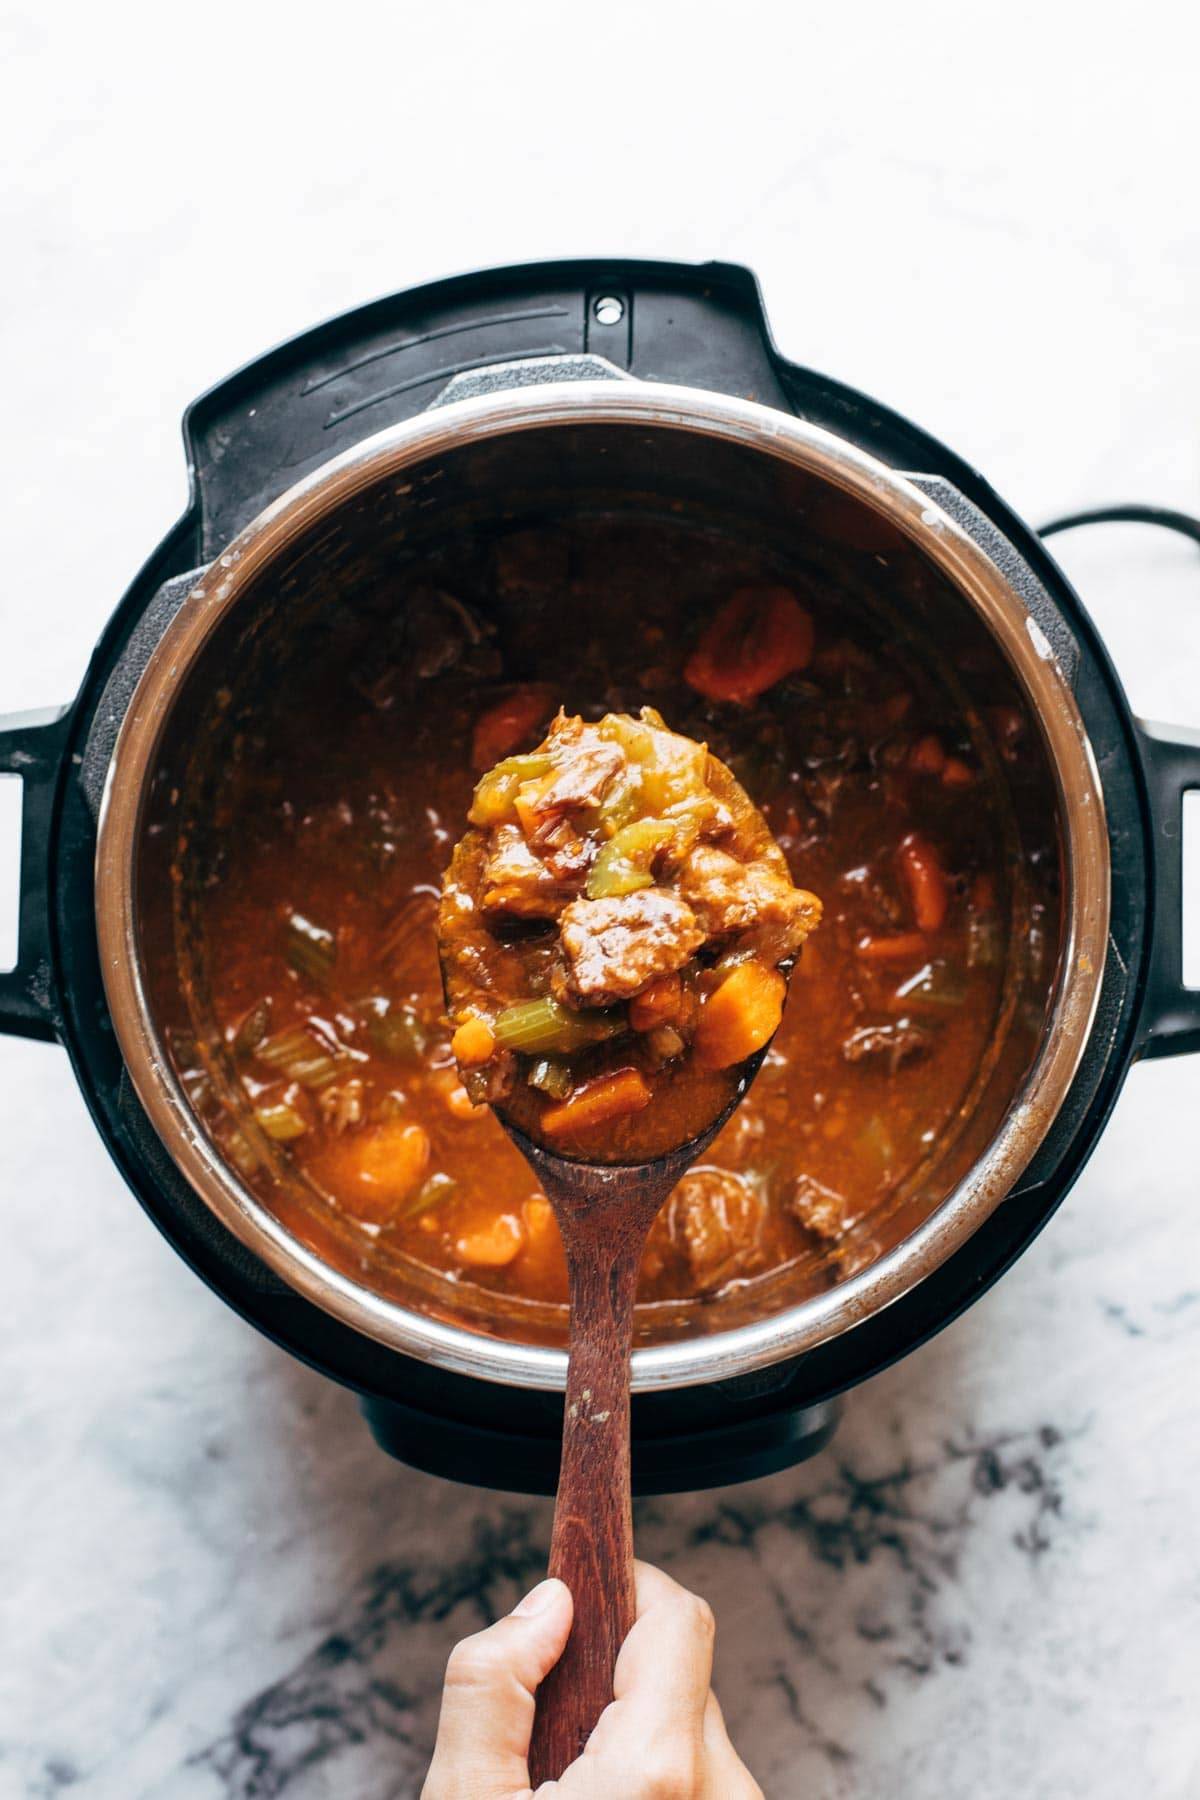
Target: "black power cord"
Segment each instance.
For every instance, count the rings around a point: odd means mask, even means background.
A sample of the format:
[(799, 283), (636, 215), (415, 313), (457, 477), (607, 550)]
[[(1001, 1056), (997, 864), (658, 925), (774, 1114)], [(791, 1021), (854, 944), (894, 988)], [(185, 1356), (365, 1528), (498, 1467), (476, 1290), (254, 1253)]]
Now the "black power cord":
[(1137, 504), (1125, 504), (1066, 515), (1048, 522), (1038, 528), (1038, 535), (1044, 538), (1082, 526), (1107, 523), (1135, 523), (1151, 525), (1174, 531), (1189, 538), (1200, 545), (1200, 519), (1176, 510)]

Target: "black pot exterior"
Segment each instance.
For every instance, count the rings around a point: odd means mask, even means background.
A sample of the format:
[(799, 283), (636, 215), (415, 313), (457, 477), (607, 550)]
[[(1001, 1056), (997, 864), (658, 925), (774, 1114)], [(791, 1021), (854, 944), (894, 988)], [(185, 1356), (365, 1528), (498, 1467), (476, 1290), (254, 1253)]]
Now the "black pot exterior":
[(193, 478), (189, 508), (131, 585), (99, 643), (76, 703), (66, 712), (0, 723), (0, 766), (26, 778), (19, 967), (0, 979), (0, 1030), (64, 1041), (101, 1135), (148, 1213), (189, 1264), (239, 1312), (294, 1355), (360, 1393), (376, 1440), (411, 1463), (452, 1477), (539, 1493), (554, 1489), (562, 1395), (493, 1386), (407, 1359), (354, 1332), (294, 1294), (222, 1228), (180, 1175), (132, 1094), (107, 1013), (94, 929), (93, 881), (96, 823), (115, 735), (148, 656), (201, 566), (284, 489), (363, 437), (421, 411), (455, 374), (492, 363), (590, 351), (637, 375), (749, 397), (827, 428), (930, 488), (966, 529), (1025, 571), (1031, 606), (1049, 607), (1102, 776), (1112, 859), (1112, 930), (1099, 1013), (1067, 1103), (1016, 1191), (953, 1259), (880, 1315), (801, 1357), (729, 1382), (634, 1397), (634, 1486), (645, 1493), (716, 1485), (763, 1474), (814, 1453), (834, 1430), (837, 1396), (924, 1341), (986, 1289), (1029, 1243), (1068, 1191), (1096, 1142), (1134, 1056), (1200, 1048), (1200, 997), (1180, 982), (1180, 800), (1200, 782), (1200, 736), (1144, 732), (1136, 725), (1103, 646), (1075, 594), (1038, 539), (967, 466), (917, 428), (862, 395), (782, 359), (772, 343), (755, 280), (744, 268), (630, 262), (566, 262), (464, 276), (384, 299), (308, 333), (251, 364), (192, 405), (183, 427)]

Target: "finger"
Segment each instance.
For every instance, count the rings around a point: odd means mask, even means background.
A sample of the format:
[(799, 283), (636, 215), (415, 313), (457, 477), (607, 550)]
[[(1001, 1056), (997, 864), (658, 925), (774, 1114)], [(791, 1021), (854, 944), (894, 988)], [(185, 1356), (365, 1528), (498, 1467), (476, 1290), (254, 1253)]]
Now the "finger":
[(608, 1762), (625, 1757), (630, 1745), (652, 1744), (673, 1764), (699, 1753), (712, 1664), (713, 1618), (707, 1604), (651, 1565), (636, 1563), (637, 1619), (620, 1650), (614, 1673), (614, 1702), (604, 1711), (589, 1741), (585, 1761), (594, 1754)]
[(488, 1800), (529, 1791), (527, 1761), (538, 1685), (560, 1657), (570, 1631), (573, 1608), (570, 1592), (561, 1581), (550, 1579), (533, 1589), (506, 1618), (456, 1645), (448, 1661), (434, 1755), (423, 1792), (423, 1800)]
[(664, 1792), (703, 1794), (703, 1724), (710, 1687), (714, 1628), (712, 1614), (706, 1603), (651, 1565), (635, 1565), (637, 1618), (620, 1650), (614, 1674), (614, 1701), (602, 1714), (578, 1763), (570, 1771), (572, 1800), (606, 1800), (615, 1795)]
[(617, 1701), (602, 1716), (582, 1757), (570, 1768), (561, 1787), (556, 1782), (538, 1790), (534, 1800), (550, 1800), (551, 1794), (572, 1800), (613, 1800), (614, 1795), (628, 1796), (656, 1793), (688, 1794), (691, 1800), (765, 1800), (761, 1788), (745, 1766), (729, 1738), (720, 1705), (710, 1687), (702, 1715), (702, 1740), (699, 1753), (685, 1742), (656, 1735), (648, 1741), (638, 1736)]
[(704, 1792), (718, 1800), (764, 1800), (761, 1788), (742, 1761), (729, 1737), (722, 1710), (714, 1692), (710, 1689), (703, 1718), (703, 1734), (706, 1786)]
[(672, 1718), (685, 1718), (698, 1732), (710, 1688), (715, 1630), (714, 1616), (706, 1601), (686, 1589), (652, 1564), (635, 1563), (637, 1619), (619, 1653), (614, 1676), (614, 1694), (617, 1701), (636, 1698), (641, 1709), (651, 1708)]
[(722, 1733), (727, 1734), (724, 1715), (715, 1691), (710, 1688), (705, 1705), (702, 1724), (704, 1738), (706, 1745), (717, 1740)]

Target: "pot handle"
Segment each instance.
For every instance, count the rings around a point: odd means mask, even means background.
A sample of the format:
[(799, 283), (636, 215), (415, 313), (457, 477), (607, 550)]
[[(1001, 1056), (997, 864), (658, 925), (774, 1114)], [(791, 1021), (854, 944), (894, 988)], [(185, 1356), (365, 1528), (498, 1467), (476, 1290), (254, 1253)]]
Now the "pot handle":
[[(1145, 1058), (1200, 1051), (1200, 988), (1185, 985), (1183, 965), (1184, 911), (1183, 800), (1186, 793), (1200, 788), (1200, 732), (1140, 721), (1137, 734), (1152, 821), (1152, 937), (1147, 981), (1139, 1024), (1139, 1054)], [(1111, 523), (1136, 523), (1169, 530), (1200, 543), (1200, 518), (1172, 509), (1138, 503), (1127, 503), (1066, 515), (1039, 527), (1042, 538), (1079, 528)]]
[[(1140, 1054), (1148, 1058), (1200, 1050), (1200, 987), (1185, 986), (1183, 964), (1184, 915), (1183, 800), (1187, 792), (1200, 789), (1200, 732), (1140, 722), (1137, 732), (1151, 810), (1153, 851), (1153, 936), (1140, 1024)], [(1193, 895), (1193, 904), (1200, 904), (1200, 895)]]
[(50, 1041), (57, 1036), (58, 1014), (50, 945), (50, 835), (68, 708), (17, 714), (0, 720), (0, 773), (22, 777), (22, 799), (18, 947), (16, 966), (0, 974), (0, 1033)]

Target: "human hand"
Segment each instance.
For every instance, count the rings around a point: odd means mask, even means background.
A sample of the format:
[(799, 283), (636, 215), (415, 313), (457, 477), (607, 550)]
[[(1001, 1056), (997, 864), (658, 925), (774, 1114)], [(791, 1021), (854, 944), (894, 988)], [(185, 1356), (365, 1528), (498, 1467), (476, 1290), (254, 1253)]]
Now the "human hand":
[[(636, 1572), (637, 1618), (619, 1653), (614, 1675), (614, 1700), (603, 1712), (584, 1750), (559, 1780), (538, 1787), (537, 1800), (738, 1800), (764, 1800), (760, 1788), (735, 1752), (710, 1683), (715, 1625), (709, 1605), (652, 1566), (638, 1562)], [(569, 1634), (573, 1610), (570, 1592), (560, 1581), (548, 1580), (533, 1589), (506, 1618), (455, 1645), (448, 1662), (435, 1751), (421, 1800), (531, 1800), (528, 1759), (537, 1687), (561, 1655)]]

